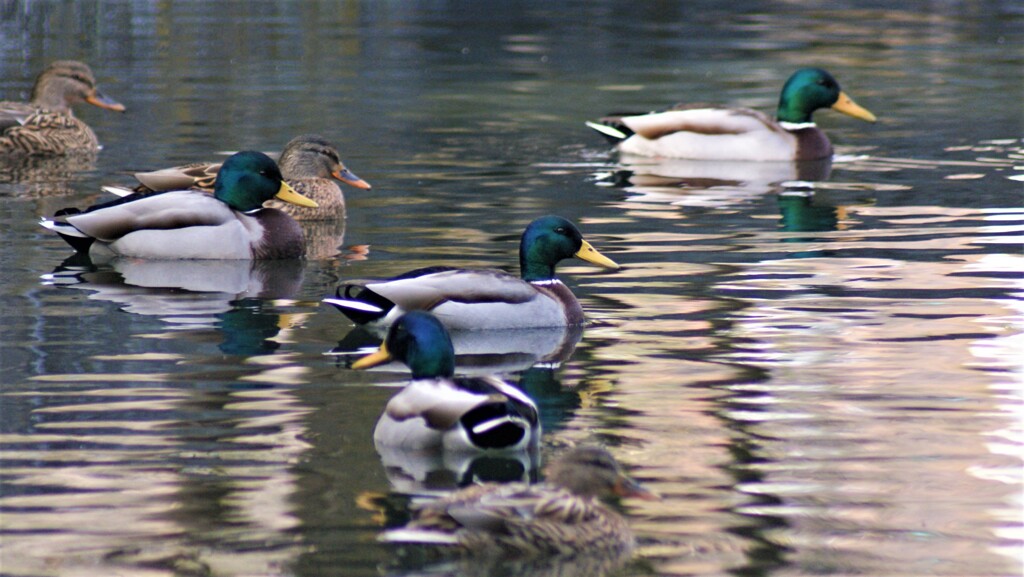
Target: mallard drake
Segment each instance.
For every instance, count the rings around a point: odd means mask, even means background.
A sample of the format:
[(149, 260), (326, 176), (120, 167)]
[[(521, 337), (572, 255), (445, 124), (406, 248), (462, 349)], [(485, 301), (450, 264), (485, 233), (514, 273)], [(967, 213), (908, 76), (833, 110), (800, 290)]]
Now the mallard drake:
[(409, 310), (426, 310), (432, 312), (450, 329), (461, 330), (565, 326), (582, 324), (584, 320), (582, 307), (570, 289), (554, 276), (556, 263), (573, 256), (607, 268), (619, 268), (616, 263), (599, 252), (583, 238), (576, 226), (562, 217), (549, 215), (537, 219), (530, 223), (522, 235), (519, 252), (521, 279), (500, 271), (460, 269), (448, 267), (430, 267), (411, 271), (397, 277), (380, 281), (357, 281), (338, 288), (335, 297), (322, 301), (334, 306), (357, 324), (388, 325)]
[(8, 101), (0, 102), (0, 155), (61, 155), (78, 152), (92, 152), (98, 150), (100, 144), (91, 128), (73, 115), (72, 106), (81, 102), (86, 102), (104, 109), (122, 112), (126, 109), (123, 105), (98, 91), (91, 68), (82, 62), (67, 60), (53, 62), (37, 76), (29, 103)]
[(101, 248), (116, 255), (144, 258), (169, 259), (260, 259), (301, 258), (305, 250), (302, 229), (289, 215), (275, 209), (263, 208), (264, 201), (275, 197), (304, 206), (315, 207), (316, 203), (300, 195), (284, 182), (274, 161), (261, 152), (243, 151), (228, 158), (218, 174), (212, 195), (196, 190), (184, 190), (134, 194), (85, 209), (63, 209), (52, 219), (43, 219), (41, 225), (56, 232), (80, 253), (93, 253)]
[(618, 513), (601, 502), (602, 498), (635, 496), (647, 499), (658, 498), (627, 475), (613, 457), (603, 447), (584, 446), (570, 449), (548, 467), (546, 482), (534, 485), (520, 484), (482, 484), (469, 487), (434, 501), (427, 502), (413, 509), (413, 519), (403, 528), (386, 531), (380, 538), (384, 542), (448, 546), (467, 554), (514, 556), (569, 556), (577, 554), (594, 554), (608, 550), (628, 551), (634, 546), (634, 537), (625, 519)]
[[(284, 211), (297, 220), (330, 220), (345, 217), (345, 202), (342, 190), (332, 178), (359, 189), (370, 189), (371, 185), (344, 166), (335, 147), (323, 137), (313, 134), (299, 135), (287, 143), (278, 161), (281, 173), (292, 188), (319, 204), (318, 208), (297, 208), (293, 205), (272, 200), (267, 202), (266, 206)], [(173, 190), (193, 188), (211, 191), (222, 163), (199, 162), (151, 172), (135, 173), (135, 178), (141, 183), (134, 192)], [(120, 195), (128, 194), (130, 190), (107, 186), (107, 191)]]
[(812, 115), (817, 109), (827, 107), (869, 122), (875, 122), (876, 118), (872, 113), (858, 105), (840, 89), (838, 82), (827, 71), (816, 68), (806, 68), (797, 71), (788, 79), (782, 90), (775, 120), (758, 111), (742, 108), (721, 108), (681, 105), (664, 112), (613, 115), (586, 124), (606, 137), (623, 153), (646, 156), (709, 160), (782, 161), (823, 159), (832, 156), (832, 147), (828, 138), (813, 122)]
[(378, 351), (361, 359), (351, 366), (355, 369), (365, 369), (385, 363), (393, 359), (406, 364), (412, 373), (412, 381), (389, 401), (374, 431), (375, 445), (410, 450), (440, 449), (451, 451), (501, 450), (520, 451), (536, 447), (541, 433), (537, 407), (525, 393), (496, 377), (454, 378), (455, 352), (448, 332), (437, 318), (427, 312), (413, 311), (403, 315), (392, 324)]

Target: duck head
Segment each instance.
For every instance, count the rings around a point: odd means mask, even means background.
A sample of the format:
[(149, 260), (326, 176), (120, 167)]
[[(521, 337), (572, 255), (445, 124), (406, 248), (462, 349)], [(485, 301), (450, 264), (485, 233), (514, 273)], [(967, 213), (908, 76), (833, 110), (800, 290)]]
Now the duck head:
[(126, 109), (122, 104), (100, 92), (97, 88), (94, 76), (89, 66), (81, 62), (69, 60), (53, 62), (38, 75), (33, 88), (31, 100), (34, 106), (63, 114), (71, 114), (71, 105), (86, 102), (104, 109), (122, 112)]
[(548, 483), (562, 487), (577, 495), (588, 497), (604, 498), (619, 497), (637, 497), (645, 499), (658, 499), (657, 495), (644, 487), (625, 473), (621, 466), (607, 450), (596, 446), (579, 446), (572, 449), (558, 457), (548, 468), (546, 475)]
[(218, 172), (214, 186), (214, 196), (234, 209), (244, 213), (260, 209), (265, 201), (274, 198), (300, 206), (314, 208), (318, 205), (313, 201), (299, 194), (283, 180), (281, 173), (276, 163), (265, 154), (255, 151), (242, 151), (231, 156), (223, 164)]
[(329, 141), (318, 135), (308, 134), (298, 136), (290, 141), (283, 150), (279, 160), (281, 172), (289, 179), (320, 178), (333, 178), (356, 188), (365, 189), (370, 189), (371, 185), (356, 175), (344, 166), (335, 147)]
[(838, 83), (830, 73), (818, 68), (805, 68), (795, 72), (787, 81), (783, 87), (776, 116), (779, 121), (797, 124), (812, 122), (812, 113), (819, 108), (830, 107), (845, 114), (870, 122), (875, 122), (876, 118), (871, 112), (858, 105), (842, 91)]
[(522, 236), (520, 246), (520, 268), (522, 278), (527, 281), (547, 280), (554, 278), (555, 267), (560, 261), (574, 256), (588, 262), (609, 268), (620, 268), (615, 262), (603, 255), (584, 239), (575, 225), (566, 219), (558, 216), (550, 215), (536, 219), (529, 224)]
[(386, 338), (377, 351), (359, 360), (352, 365), (352, 369), (362, 369), (374, 367), (394, 359), (406, 364), (411, 371), (413, 379), (450, 377), (454, 374), (455, 362), (454, 347), (447, 331), (439, 320), (430, 313), (419, 311), (411, 311), (396, 320), (390, 327)]

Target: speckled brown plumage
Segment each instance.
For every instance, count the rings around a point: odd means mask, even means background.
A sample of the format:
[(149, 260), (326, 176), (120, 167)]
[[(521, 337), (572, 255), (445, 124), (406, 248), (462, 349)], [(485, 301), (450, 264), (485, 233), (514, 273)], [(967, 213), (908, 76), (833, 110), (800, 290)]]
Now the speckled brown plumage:
[(467, 554), (518, 556), (562, 556), (605, 551), (628, 551), (633, 547), (634, 537), (625, 519), (599, 499), (617, 495), (648, 497), (652, 495), (627, 476), (607, 451), (597, 447), (578, 447), (561, 456), (550, 468), (547, 482), (535, 485), (513, 484), (486, 484), (469, 487), (446, 497), (424, 504), (413, 511), (414, 518), (405, 528), (386, 532), (382, 539), (391, 542), (445, 545)]
[(98, 91), (91, 69), (83, 63), (75, 61), (55, 61), (37, 76), (30, 103), (6, 101), (0, 103), (0, 155), (26, 155), (49, 156), (98, 151), (99, 142), (91, 128), (73, 115), (72, 106), (78, 103), (85, 102), (110, 110), (123, 111), (124, 107)]
[(315, 201), (319, 206), (315, 209), (299, 207), (276, 201), (269, 201), (266, 206), (277, 208), (288, 213), (298, 220), (332, 220), (345, 218), (345, 202), (343, 192), (335, 180), (339, 180), (357, 188), (369, 189), (370, 185), (356, 176), (344, 166), (335, 147), (328, 141), (317, 135), (300, 135), (288, 143), (283, 151), (279, 160), (279, 165), (287, 182), (301, 194)]
[[(277, 201), (268, 201), (267, 206), (290, 214), (294, 219), (311, 221), (344, 219), (346, 215), (344, 195), (337, 181), (343, 182), (357, 188), (370, 189), (371, 185), (354, 174), (344, 166), (335, 147), (320, 135), (306, 134), (293, 138), (285, 147), (278, 161), (281, 172), (285, 179), (296, 191), (318, 203), (318, 208), (307, 208)], [(141, 184), (133, 190), (140, 192), (191, 188), (212, 191), (220, 163), (197, 162), (176, 167), (134, 175)]]

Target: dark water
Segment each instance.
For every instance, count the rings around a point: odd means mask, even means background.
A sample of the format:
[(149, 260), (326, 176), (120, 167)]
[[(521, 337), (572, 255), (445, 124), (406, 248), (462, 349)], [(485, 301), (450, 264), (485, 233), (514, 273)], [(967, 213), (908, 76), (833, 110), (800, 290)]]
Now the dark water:
[[(399, 567), (374, 537), (401, 509), (420, 462), (386, 468), (372, 446), (372, 425), (404, 373), (350, 371), (332, 349), (355, 347), (351, 323), (318, 301), (344, 279), (388, 276), (433, 263), (515, 269), (517, 235), (534, 216), (556, 212), (577, 221), (590, 241), (625, 267), (612, 273), (576, 262), (560, 268), (593, 321), (581, 335), (524, 334), (514, 356), (476, 358), (524, 386), (544, 409), (545, 457), (570, 442), (601, 442), (664, 498), (624, 504), (641, 544), (636, 559), (620, 573), (670, 575), (1017, 575), (1022, 568), (1022, 228), (1024, 9), (1016, 2), (795, 5), (783, 2), (596, 2), (0, 3), (0, 97), (26, 97), (37, 70), (56, 58), (79, 58), (93, 65), (103, 89), (130, 108), (126, 115), (81, 109), (106, 147), (94, 162), (5, 167), (0, 175), (0, 296), (4, 318), (0, 331), (0, 573), (7, 575), (419, 575), (431, 569)], [(348, 166), (374, 185), (373, 191), (347, 190), (347, 224), (314, 231), (316, 258), (302, 264), (115, 262), (83, 274), (48, 277), (71, 252), (35, 222), (56, 209), (101, 199), (100, 184), (130, 182), (126, 174), (249, 148), (272, 151), (302, 132), (321, 132), (337, 144)], [(581, 122), (615, 109), (653, 109), (679, 101), (713, 101), (771, 110), (784, 77), (805, 64), (825, 67), (881, 121), (872, 126), (825, 110), (815, 117), (839, 147), (834, 163), (800, 174), (782, 168), (616, 159)], [(428, 477), (433, 489), (491, 473), (462, 462)], [(504, 573), (594, 575), (594, 567), (504, 568)], [(432, 573), (483, 574), (500, 568), (456, 565)]]

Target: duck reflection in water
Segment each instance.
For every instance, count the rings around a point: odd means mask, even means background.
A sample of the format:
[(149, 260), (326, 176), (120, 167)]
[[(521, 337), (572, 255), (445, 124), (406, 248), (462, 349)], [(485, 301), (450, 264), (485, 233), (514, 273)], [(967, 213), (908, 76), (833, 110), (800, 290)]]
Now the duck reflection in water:
[(51, 273), (42, 277), (44, 283), (62, 287), (89, 290), (89, 299), (118, 303), (125, 312), (158, 317), (175, 329), (201, 330), (215, 328), (222, 340), (217, 347), (226, 354), (251, 356), (273, 352), (280, 344), (273, 339), (302, 320), (300, 316), (277, 313), (270, 304), (273, 299), (292, 299), (302, 285), (303, 262), (296, 260), (259, 261), (231, 260), (201, 260), (187, 261), (116, 258), (98, 265), (86, 255), (76, 254), (66, 260)]
[[(532, 368), (556, 368), (571, 357), (582, 336), (583, 327), (579, 325), (572, 326), (519, 329), (485, 330), (449, 330), (448, 334), (453, 346), (456, 357), (456, 365), (460, 374), (478, 375), (504, 374), (522, 371)], [(360, 326), (350, 331), (328, 354), (347, 357), (371, 347), (376, 348), (385, 336), (371, 328)], [(407, 372), (405, 366), (399, 361), (394, 360), (373, 367), (374, 371)]]
[(436, 317), (427, 312), (413, 311), (402, 316), (392, 325), (378, 351), (355, 362), (351, 368), (366, 369), (394, 360), (405, 363), (413, 377), (387, 404), (374, 430), (374, 444), (397, 490), (413, 493), (452, 488), (477, 475), (502, 481), (530, 479), (535, 475), (541, 427), (538, 410), (532, 399), (516, 387), (495, 376), (455, 376), (455, 350), (448, 332)]
[(6, 189), (10, 189), (12, 195), (25, 198), (59, 197), (75, 194), (75, 183), (85, 178), (96, 167), (97, 151), (84, 151), (78, 153), (56, 156), (24, 156), (0, 157), (0, 184), (4, 184)]
[(785, 190), (785, 184), (796, 181), (817, 182), (827, 180), (831, 175), (832, 159), (792, 162), (763, 162), (709, 161), (643, 157), (623, 154), (619, 159), (619, 168), (598, 178), (598, 183), (621, 188), (636, 195), (630, 198), (630, 202), (659, 202), (684, 206), (725, 206), (734, 205)]

